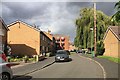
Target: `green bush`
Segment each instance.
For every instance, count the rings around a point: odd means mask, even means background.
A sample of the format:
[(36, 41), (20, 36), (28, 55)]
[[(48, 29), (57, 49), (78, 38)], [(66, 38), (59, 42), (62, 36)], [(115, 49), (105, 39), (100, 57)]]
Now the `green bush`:
[(14, 62), (14, 59), (12, 58), (11, 57), (9, 61), (11, 62)]
[(119, 63), (120, 63), (120, 58), (118, 58), (107, 56), (98, 56), (98, 58), (102, 58), (107, 59), (114, 62)]
[(23, 60), (22, 58), (9, 58), (9, 61), (12, 62), (19, 62)]
[(31, 62), (36, 61), (36, 58), (30, 58), (27, 60)]
[(103, 54), (105, 51), (104, 45), (103, 41), (98, 41), (97, 44), (97, 53), (95, 54), (99, 55), (103, 55)]
[(29, 56), (25, 56), (21, 58), (13, 57), (9, 57), (9, 62), (18, 62), (23, 61), (27, 62), (30, 61), (31, 62), (36, 61), (36, 58), (35, 57), (31, 58), (27, 57)]
[(55, 53), (51, 52), (49, 52), (49, 57), (51, 57), (55, 55)]

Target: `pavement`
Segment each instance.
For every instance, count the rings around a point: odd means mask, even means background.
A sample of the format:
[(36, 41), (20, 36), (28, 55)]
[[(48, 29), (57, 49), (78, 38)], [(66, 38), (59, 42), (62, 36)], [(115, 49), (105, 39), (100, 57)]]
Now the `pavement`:
[(35, 63), (37, 62), (30, 62), (26, 63), (22, 62), (10, 62), (12, 70), (14, 68), (16, 68), (21, 67), (26, 65)]
[(119, 73), (120, 71), (119, 67), (120, 69), (120, 64), (116, 63), (106, 59), (96, 57), (94, 58), (89, 57), (83, 54), (79, 54), (82, 56), (90, 58), (96, 61), (102, 65), (105, 70), (106, 74), (106, 78), (119, 78), (120, 79)]
[(33, 63), (24, 63), (19, 65), (13, 66), (12, 65), (12, 69), (14, 77), (18, 77), (19, 76), (28, 74), (40, 69), (44, 68), (54, 63), (54, 57), (49, 57), (47, 58), (42, 61), (37, 62)]

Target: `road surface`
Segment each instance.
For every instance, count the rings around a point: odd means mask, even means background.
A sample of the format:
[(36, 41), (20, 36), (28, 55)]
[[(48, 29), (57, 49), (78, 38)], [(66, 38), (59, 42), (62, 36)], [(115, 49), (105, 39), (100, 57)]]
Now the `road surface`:
[(77, 54), (73, 54), (71, 55), (72, 61), (68, 62), (61, 62), (55, 63), (41, 70), (36, 71), (32, 73), (26, 75), (26, 76), (30, 76), (34, 79), (35, 78), (104, 78), (103, 69), (99, 66), (101, 65), (99, 65), (93, 61), (86, 58), (84, 58), (80, 56)]

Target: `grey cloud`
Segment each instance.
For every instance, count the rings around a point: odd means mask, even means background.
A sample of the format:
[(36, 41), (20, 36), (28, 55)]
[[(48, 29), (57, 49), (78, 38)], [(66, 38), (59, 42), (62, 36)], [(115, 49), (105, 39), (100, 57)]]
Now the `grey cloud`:
[(115, 12), (114, 5), (115, 7), (115, 2), (100, 2), (95, 4), (97, 4), (97, 9), (103, 11), (105, 14), (110, 16), (114, 14)]
[(4, 11), (4, 7), (5, 8), (7, 7), (11, 12), (12, 13), (8, 15), (17, 19), (24, 19), (22, 20), (27, 19), (28, 19), (38, 15), (43, 15), (46, 7), (45, 5), (48, 5), (45, 3), (39, 3), (35, 2), (35, 3), (30, 2), (32, 3), (27, 2), (29, 3), (25, 2), (13, 2), (9, 3), (3, 3), (4, 6), (3, 7), (3, 11), (2, 9), (3, 13), (3, 17), (9, 14), (7, 14), (8, 12), (6, 14), (6, 11)]
[[(46, 31), (49, 29), (53, 32), (51, 33), (61, 34), (70, 35), (70, 39), (72, 42), (75, 36), (75, 23), (74, 25), (75, 19), (79, 16), (80, 10), (81, 8), (86, 7), (93, 7), (93, 3), (83, 2), (3, 2), (2, 9), (2, 16), (5, 21), (7, 24), (16, 20), (17, 19), (23, 20), (24, 21), (32, 25), (35, 24), (41, 27), (40, 28), (40, 29)], [(104, 11), (107, 15), (112, 15), (114, 13), (113, 6), (115, 4), (109, 3), (97, 3), (97, 9)]]
[(77, 6), (80, 7), (78, 6), (83, 7), (87, 6), (85, 7), (90, 6), (91, 2), (70, 2), (66, 5), (70, 7), (71, 6)]

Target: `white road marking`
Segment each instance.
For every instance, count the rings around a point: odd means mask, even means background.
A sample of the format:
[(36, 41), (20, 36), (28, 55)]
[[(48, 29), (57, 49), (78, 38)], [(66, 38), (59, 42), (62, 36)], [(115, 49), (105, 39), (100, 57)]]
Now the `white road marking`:
[(90, 58), (81, 56), (80, 56), (78, 53), (79, 57), (87, 59), (92, 61), (99, 65), (103, 71), (104, 80), (106, 80), (106, 72), (103, 66), (98, 62)]

